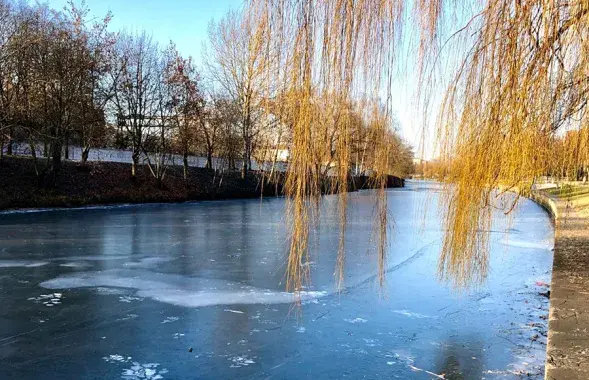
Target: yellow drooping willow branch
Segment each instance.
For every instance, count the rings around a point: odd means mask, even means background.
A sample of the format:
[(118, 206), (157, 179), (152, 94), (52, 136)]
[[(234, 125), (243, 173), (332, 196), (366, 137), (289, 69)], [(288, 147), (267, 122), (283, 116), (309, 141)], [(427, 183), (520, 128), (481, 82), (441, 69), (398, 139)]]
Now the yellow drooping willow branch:
[[(287, 288), (298, 292), (309, 277), (308, 254), (309, 229), (318, 215), (318, 201), (322, 193), (329, 190), (337, 192), (341, 227), (336, 279), (340, 287), (343, 283), (346, 221), (347, 215), (347, 192), (351, 185), (352, 135), (355, 130), (355, 116), (359, 110), (365, 126), (384, 129), (392, 127), (392, 116), (386, 106), (386, 101), (378, 101), (382, 89), (386, 94), (390, 89), (381, 87), (390, 73), (382, 67), (390, 68), (393, 57), (393, 44), (398, 41), (397, 28), (403, 14), (402, 2), (383, 1), (263, 0), (252, 0), (249, 5), (249, 12), (257, 19), (265, 21), (259, 26), (266, 29), (268, 55), (273, 57), (273, 69), (267, 71), (268, 97), (278, 99), (281, 122), (290, 127), (289, 164), (284, 191), (289, 199), (290, 245), (287, 270)], [(386, 177), (390, 172), (388, 147), (374, 147), (376, 140), (381, 146), (385, 140), (376, 130), (369, 134), (373, 139), (370, 144), (372, 175), (382, 189), (380, 193), (381, 210), (386, 210)], [(379, 240), (379, 257), (385, 254), (386, 233), (381, 233)], [(378, 260), (382, 279), (384, 275), (384, 257)], [(386, 212), (381, 212), (377, 223), (386, 223)], [(370, 105), (363, 108), (360, 103)]]
[[(578, 168), (587, 163), (587, 150), (577, 149), (573, 152), (558, 143), (569, 130), (586, 130), (589, 126), (586, 112), (589, 90), (589, 1), (519, 1), (497, 0), (486, 3), (481, 19), (465, 32), (475, 34), (473, 45), (451, 83), (442, 106), (440, 128), (444, 157), (449, 164), (449, 189), (445, 204), (447, 230), (439, 264), (441, 276), (460, 288), (485, 279), (488, 259), (488, 233), (490, 229), (495, 188), (503, 186), (525, 194), (530, 188), (535, 178), (560, 171), (559, 167)], [(587, 148), (587, 134), (582, 132), (569, 140)], [(514, 206), (507, 206), (505, 212), (512, 210)]]
[[(316, 203), (321, 193), (325, 165), (338, 167), (330, 174), (340, 195), (342, 225), (338, 277), (343, 275), (346, 191), (349, 180), (349, 141), (353, 118), (349, 117), (349, 105), (384, 103), (384, 107), (366, 107), (363, 116), (374, 129), (373, 136), (378, 136), (384, 120), (390, 120), (391, 81), (401, 45), (411, 44), (413, 39), (402, 35), (418, 36), (415, 48), (419, 57), (419, 94), (432, 83), (424, 73), (424, 66), (434, 71), (442, 53), (451, 69), (456, 66), (440, 108), (437, 131), (448, 190), (443, 206), (446, 229), (439, 265), (441, 278), (461, 287), (485, 279), (488, 262), (488, 236), (496, 187), (502, 184), (522, 192), (528, 189), (536, 177), (557, 172), (569, 171), (587, 163), (587, 133), (581, 132), (589, 128), (586, 112), (589, 89), (589, 0), (575, 0), (397, 1), (389, 0), (250, 0), (250, 12), (261, 22), (273, 68), (267, 71), (268, 94), (281, 103), (280, 118), (291, 130), (290, 163), (286, 183), (286, 193), (290, 200), (291, 241), (287, 273), (289, 290), (300, 290), (307, 273), (308, 237)], [(375, 141), (371, 157), (375, 179), (383, 186), (390, 156)], [(386, 193), (382, 190), (379, 211), (379, 268), (383, 276), (386, 238)], [(456, 12), (466, 25), (450, 25), (441, 30), (440, 21), (443, 13), (461, 7)], [(323, 139), (318, 125), (335, 124), (335, 138)], [(462, 35), (467, 46), (448, 44), (440, 37)], [(574, 137), (568, 130), (581, 130)], [(476, 10), (470, 17), (468, 9)], [(319, 107), (327, 102), (329, 107)]]

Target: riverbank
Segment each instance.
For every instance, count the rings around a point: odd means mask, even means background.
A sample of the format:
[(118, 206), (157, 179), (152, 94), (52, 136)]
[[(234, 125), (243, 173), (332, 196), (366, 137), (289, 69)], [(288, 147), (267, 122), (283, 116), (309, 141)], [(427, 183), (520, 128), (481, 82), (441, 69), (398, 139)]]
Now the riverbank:
[[(131, 165), (126, 163), (110, 162), (90, 162), (83, 166), (79, 162), (65, 161), (53, 187), (49, 188), (39, 187), (32, 160), (24, 157), (4, 157), (0, 166), (0, 210), (39, 208), (65, 208), (98, 205), (148, 203), (169, 203), (190, 201), (232, 199), (277, 196), (282, 195), (282, 179), (275, 183), (262, 182), (263, 176), (256, 172), (249, 172), (244, 180), (239, 171), (218, 171), (190, 166), (187, 180), (183, 178), (183, 169), (179, 166), (169, 166), (161, 188), (146, 166), (140, 166), (135, 179), (131, 179)], [(356, 178), (350, 191), (370, 187), (366, 177)], [(388, 187), (401, 187), (405, 184), (402, 179), (390, 176)]]
[(547, 209), (554, 219), (556, 224), (555, 235), (554, 258), (552, 275), (546, 363), (546, 379), (555, 380), (564, 380), (585, 379), (589, 378), (589, 340), (587, 333), (589, 326), (589, 261), (589, 245), (588, 216), (581, 208), (579, 204), (566, 199), (559, 199), (542, 192), (535, 192), (531, 198)]
[(246, 198), (258, 197), (262, 194), (266, 196), (273, 196), (282, 193), (281, 185), (265, 185), (262, 193), (261, 176), (250, 173), (242, 180), (240, 173), (231, 171), (222, 173), (202, 168), (190, 168), (187, 180), (183, 178), (182, 168), (177, 166), (169, 167), (161, 188), (146, 166), (140, 166), (136, 178), (132, 180), (130, 164), (111, 162), (91, 162), (84, 166), (76, 162), (66, 161), (52, 188), (39, 188), (32, 160), (27, 158), (15, 157), (5, 157), (0, 168), (0, 209), (79, 207), (83, 206), (128, 203), (165, 203), (204, 200)]

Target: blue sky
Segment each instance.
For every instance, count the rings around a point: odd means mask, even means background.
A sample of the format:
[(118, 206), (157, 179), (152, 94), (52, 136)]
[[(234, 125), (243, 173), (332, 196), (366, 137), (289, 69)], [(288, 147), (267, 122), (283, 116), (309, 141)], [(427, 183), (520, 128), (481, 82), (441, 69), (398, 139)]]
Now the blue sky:
[[(90, 10), (92, 16), (102, 17), (110, 10), (114, 17), (111, 24), (111, 31), (126, 29), (131, 31), (138, 30), (145, 30), (164, 46), (172, 39), (177, 45), (179, 50), (186, 55), (192, 55), (197, 63), (201, 62), (201, 56), (202, 44), (208, 39), (207, 30), (209, 22), (214, 19), (218, 19), (223, 16), (231, 9), (237, 9), (243, 5), (244, 0), (85, 0), (86, 5)], [(60, 9), (67, 5), (68, 0), (45, 0), (49, 6), (56, 9)], [(74, 4), (80, 4), (80, 0), (75, 0)]]

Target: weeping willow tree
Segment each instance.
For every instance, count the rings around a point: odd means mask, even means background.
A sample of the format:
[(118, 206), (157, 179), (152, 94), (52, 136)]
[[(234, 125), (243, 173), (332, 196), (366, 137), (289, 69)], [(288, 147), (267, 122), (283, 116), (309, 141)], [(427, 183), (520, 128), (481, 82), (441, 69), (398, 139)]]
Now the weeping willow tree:
[[(582, 130), (588, 126), (587, 101), (589, 94), (589, 1), (502, 1), (489, 1), (475, 21), (467, 27), (466, 33), (475, 33), (474, 43), (452, 80), (443, 103), (439, 130), (446, 160), (451, 162), (448, 182), (453, 186), (445, 202), (448, 232), (445, 237), (439, 265), (443, 277), (458, 287), (481, 281), (486, 277), (488, 258), (488, 233), (495, 189), (501, 185), (514, 190), (520, 195), (528, 192), (535, 178), (548, 174), (555, 169), (555, 164), (566, 170), (587, 163), (587, 133), (576, 134), (575, 150), (568, 150), (566, 157), (555, 142), (568, 130)], [(513, 209), (514, 204), (506, 206), (506, 214)], [(563, 156), (561, 160), (554, 159), (559, 155)]]
[[(448, 191), (444, 204), (446, 230), (439, 265), (440, 277), (460, 288), (486, 278), (488, 258), (488, 234), (495, 200), (494, 189), (502, 184), (521, 193), (529, 189), (535, 177), (554, 171), (555, 142), (565, 131), (587, 127), (586, 105), (589, 92), (589, 0), (576, 0), (398, 1), (374, 0), (250, 0), (250, 15), (267, 37), (266, 49), (273, 52), (273, 65), (268, 65), (267, 83), (281, 83), (280, 95), (283, 102), (280, 118), (289, 126), (292, 136), (290, 164), (285, 189), (290, 202), (291, 239), (287, 273), (289, 289), (298, 291), (307, 276), (308, 238), (320, 193), (321, 175), (315, 155), (318, 143), (312, 127), (317, 121), (313, 111), (315, 102), (324, 95), (331, 98), (338, 131), (334, 156), (341, 222), (337, 278), (343, 274), (347, 185), (350, 180), (350, 158), (351, 120), (344, 105), (362, 99), (369, 104), (383, 103), (384, 107), (367, 107), (365, 116), (375, 137), (372, 158), (374, 166), (373, 179), (380, 185), (375, 222), (380, 283), (384, 278), (388, 211), (386, 205), (385, 178), (389, 165), (389, 146), (383, 137), (390, 120), (391, 85), (403, 46), (412, 44), (418, 58), (419, 93), (423, 94), (437, 80), (433, 74), (444, 63), (451, 76), (441, 105), (437, 125), (439, 147), (446, 172)], [(579, 134), (578, 149), (561, 159), (560, 165), (574, 167), (586, 160), (586, 134)], [(451, 14), (464, 25), (441, 27), (444, 14)], [(431, 107), (433, 96), (424, 95), (422, 104)]]
[(252, 0), (246, 16), (255, 19), (260, 30), (255, 35), (268, 37), (265, 42), (267, 54), (273, 58), (266, 73), (267, 92), (264, 98), (280, 100), (280, 107), (274, 110), (274, 115), (289, 128), (289, 164), (285, 184), (285, 192), (289, 199), (290, 247), (287, 262), (287, 288), (292, 291), (299, 291), (309, 276), (309, 231), (318, 220), (319, 201), (327, 176), (332, 190), (337, 193), (340, 219), (340, 238), (336, 278), (340, 287), (343, 283), (346, 222), (347, 216), (347, 193), (351, 182), (353, 136), (358, 119), (353, 104), (364, 104), (360, 117), (369, 130), (371, 153), (371, 177), (378, 190), (376, 234), (380, 279), (384, 280), (384, 268), (388, 213), (384, 188), (392, 166), (388, 131), (392, 124), (392, 115), (386, 101), (381, 101), (379, 95), (386, 80), (393, 56), (393, 43), (399, 40), (396, 30), (403, 13), (400, 3), (368, 1), (302, 1)]

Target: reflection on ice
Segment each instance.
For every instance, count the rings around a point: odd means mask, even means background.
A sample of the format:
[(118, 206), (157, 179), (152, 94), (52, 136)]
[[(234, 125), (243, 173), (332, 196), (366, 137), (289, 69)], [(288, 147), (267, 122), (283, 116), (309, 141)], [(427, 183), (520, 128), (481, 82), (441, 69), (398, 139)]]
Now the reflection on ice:
[[(278, 304), (291, 303), (297, 301), (296, 295), (292, 293), (268, 290), (231, 282), (224, 281), (190, 277), (180, 275), (160, 274), (146, 271), (126, 270), (117, 269), (98, 272), (88, 272), (58, 277), (41, 283), (40, 286), (49, 289), (64, 289), (94, 287), (128, 288), (137, 290), (137, 296), (148, 298), (173, 305), (193, 308), (216, 305), (253, 304)], [(297, 298), (303, 301), (322, 297), (328, 294), (323, 291), (304, 291), (299, 293)]]

